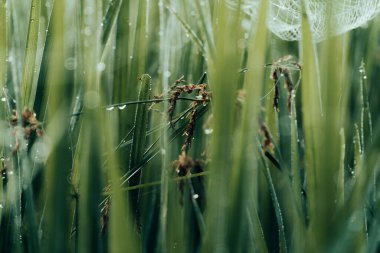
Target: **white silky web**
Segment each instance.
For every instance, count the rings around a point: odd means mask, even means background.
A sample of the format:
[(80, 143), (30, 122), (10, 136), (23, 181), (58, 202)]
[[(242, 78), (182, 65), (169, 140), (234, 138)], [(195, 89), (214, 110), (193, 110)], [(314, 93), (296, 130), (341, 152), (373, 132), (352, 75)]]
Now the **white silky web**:
[[(361, 26), (376, 16), (380, 11), (380, 0), (309, 0), (305, 2), (305, 7), (308, 14), (314, 39), (317, 42), (323, 40), (329, 35), (338, 35)], [(292, 41), (301, 39), (301, 0), (270, 0), (270, 5), (269, 14), (267, 20), (268, 28), (276, 35), (282, 39)], [(242, 10), (251, 17), (253, 22), (257, 19), (260, 0), (243, 0)], [(231, 7), (236, 7), (236, 1), (227, 1)], [(327, 33), (328, 23), (333, 24)], [(331, 20), (326, 19), (329, 17)]]

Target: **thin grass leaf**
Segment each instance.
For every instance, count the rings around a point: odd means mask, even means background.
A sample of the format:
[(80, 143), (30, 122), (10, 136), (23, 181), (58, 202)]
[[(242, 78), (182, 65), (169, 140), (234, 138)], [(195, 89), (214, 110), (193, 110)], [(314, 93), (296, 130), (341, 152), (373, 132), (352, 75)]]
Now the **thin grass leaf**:
[[(102, 21), (102, 25), (103, 29), (102, 33), (102, 37), (101, 39), (103, 47), (106, 45), (110, 38), (110, 35), (119, 14), (121, 6), (123, 2), (123, 0), (112, 0), (108, 2), (107, 9), (104, 17)], [(105, 49), (101, 50), (102, 51)]]
[[(265, 159), (262, 155), (261, 157), (262, 163), (263, 163), (266, 177), (268, 181), (269, 189), (273, 204), (275, 210), (278, 227), (279, 239), (279, 252), (288, 252), (287, 247), (287, 245), (285, 233), (285, 229), (282, 212), (281, 209), (278, 199), (277, 194), (275, 189), (270, 171), (267, 163)], [(260, 149), (258, 152), (260, 153)]]
[[(316, 212), (316, 201), (317, 161), (316, 153), (318, 138), (317, 128), (321, 121), (321, 116), (319, 108), (319, 100), (315, 94), (319, 94), (317, 79), (319, 78), (317, 70), (315, 54), (315, 43), (314, 45), (307, 12), (304, 6), (306, 5), (306, 1), (304, 2), (302, 13), (302, 32), (301, 57), (303, 68), (303, 80), (301, 85), (302, 105), (303, 121), (305, 144), (305, 165), (308, 169), (307, 178), (308, 208), (310, 211), (310, 219), (318, 215)], [(310, 238), (310, 249), (314, 248), (313, 242), (314, 238)], [(315, 236), (316, 232), (313, 231), (309, 233)]]
[(36, 61), (38, 56), (37, 53), (39, 50), (38, 46), (39, 44), (39, 28), (41, 12), (41, 0), (32, 0), (31, 4), (30, 13), (30, 18), (26, 45), (24, 65), (22, 81), (21, 86), (23, 90), (23, 105), (31, 107), (29, 103), (30, 98), (36, 96), (30, 92), (36, 91), (36, 87), (31, 87), (38, 84), (34, 80), (35, 71), (36, 65)]
[(196, 9), (198, 17), (199, 23), (199, 29), (203, 36), (207, 47), (206, 49), (210, 57), (214, 57), (215, 49), (215, 36), (216, 32), (212, 30), (214, 29), (212, 25), (212, 23), (213, 25), (211, 12), (210, 5), (209, 1), (202, 1), (196, 0), (194, 2)]
[(360, 78), (360, 82), (361, 104), (361, 118), (360, 122), (361, 128), (361, 140), (363, 151), (363, 153), (366, 146), (366, 141), (371, 142), (372, 140), (372, 119), (369, 105), (367, 77), (364, 62), (362, 61), (359, 70)]
[[(146, 135), (148, 124), (148, 104), (139, 104), (136, 109), (135, 114), (135, 120), (133, 128), (134, 128), (132, 139), (132, 143), (130, 155), (129, 171), (131, 171), (139, 162), (143, 157), (145, 151), (146, 141)], [(150, 99), (151, 87), (151, 77), (147, 74), (143, 74), (140, 78), (140, 87), (138, 99), (140, 101), (144, 101)], [(140, 192), (138, 190), (130, 193), (131, 204), (135, 212), (136, 216), (136, 222), (139, 230), (141, 229), (140, 218), (139, 195)], [(141, 184), (141, 171), (138, 171), (135, 175), (129, 182), (129, 186), (135, 186)]]
[(260, 252), (268, 252), (264, 236), (264, 233), (257, 212), (256, 208), (252, 211), (250, 211), (248, 207), (247, 210), (247, 214), (249, 225), (250, 235), (255, 251)]

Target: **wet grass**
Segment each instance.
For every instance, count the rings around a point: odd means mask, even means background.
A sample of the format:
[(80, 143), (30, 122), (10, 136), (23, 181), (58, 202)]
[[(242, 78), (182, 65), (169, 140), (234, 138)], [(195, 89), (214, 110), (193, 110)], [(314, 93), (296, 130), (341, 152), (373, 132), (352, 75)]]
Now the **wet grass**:
[(240, 26), (248, 16), (222, 1), (134, 1), (110, 0), (96, 1), (30, 0), (17, 4), (7, 0), (0, 3), (0, 115), (1, 159), (0, 202), (0, 252), (337, 252), (377, 252), (379, 247), (378, 234), (379, 213), (378, 192), (380, 132), (379, 119), (380, 97), (378, 93), (380, 19), (369, 22), (369, 26), (314, 44), (307, 15), (302, 16), (302, 42), (283, 42), (265, 28), (269, 1), (262, 1), (258, 17), (248, 31)]

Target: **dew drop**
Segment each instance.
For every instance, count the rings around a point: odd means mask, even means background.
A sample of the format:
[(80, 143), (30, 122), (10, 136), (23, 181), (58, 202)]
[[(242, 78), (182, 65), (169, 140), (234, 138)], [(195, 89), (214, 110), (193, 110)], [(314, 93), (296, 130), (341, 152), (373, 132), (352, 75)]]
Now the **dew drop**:
[(114, 110), (114, 106), (110, 106), (112, 107), (107, 107), (106, 109), (107, 111), (111, 111)]
[(84, 35), (89, 36), (92, 34), (92, 29), (89, 27), (85, 27), (84, 31)]
[(4, 207), (2, 203), (0, 203), (0, 208), (3, 209)]
[(199, 195), (198, 194), (194, 194), (193, 197), (193, 199), (198, 199), (199, 197)]
[(6, 102), (6, 98), (4, 97), (2, 97), (1, 100), (2, 102)]
[(367, 78), (366, 74), (364, 77), (363, 75), (363, 79), (367, 79)]
[(166, 154), (166, 150), (162, 148), (161, 147), (161, 151), (160, 149), (162, 155), (165, 155)]
[(167, 78), (171, 76), (171, 72), (169, 70), (165, 70), (167, 71), (164, 71), (164, 77), (168, 77)]
[(14, 173), (12, 170), (8, 172), (9, 175), (13, 175)]
[(205, 129), (204, 130), (205, 134), (208, 135), (212, 134), (213, 130), (212, 128), (207, 128)]
[(90, 15), (94, 13), (94, 9), (90, 6), (89, 6), (85, 8), (84, 13), (86, 15)]
[(98, 92), (93, 90), (89, 91), (87, 91), (84, 95), (84, 100), (83, 98), (84, 106), (90, 109), (93, 109), (97, 107), (100, 103), (100, 96)]
[(68, 70), (75, 70), (77, 66), (77, 62), (75, 58), (74, 57), (70, 57), (66, 59), (65, 59), (64, 63), (64, 67)]
[(96, 67), (98, 72), (100, 72), (104, 71), (106, 66), (103, 62), (99, 62), (97, 65), (97, 67)]
[(117, 109), (122, 110), (126, 108), (126, 105), (122, 105), (117, 107), (119, 108)]

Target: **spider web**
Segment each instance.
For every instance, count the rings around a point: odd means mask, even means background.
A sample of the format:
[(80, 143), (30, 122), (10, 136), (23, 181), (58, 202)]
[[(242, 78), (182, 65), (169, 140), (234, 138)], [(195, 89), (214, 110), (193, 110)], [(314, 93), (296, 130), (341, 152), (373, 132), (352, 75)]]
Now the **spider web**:
[[(314, 38), (314, 41), (318, 42), (330, 35), (338, 35), (363, 25), (368, 21), (375, 17), (380, 11), (380, 0), (310, 0), (305, 2), (305, 8), (308, 14), (309, 20)], [(276, 35), (282, 39), (292, 41), (301, 39), (301, 0), (270, 0), (270, 7), (267, 22), (268, 28)], [(260, 0), (243, 0), (242, 9), (251, 18), (253, 22), (257, 19)], [(232, 7), (236, 6), (236, 0), (227, 2)], [(334, 24), (328, 28), (329, 24)]]

